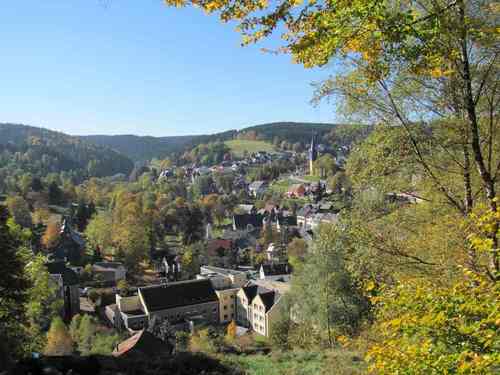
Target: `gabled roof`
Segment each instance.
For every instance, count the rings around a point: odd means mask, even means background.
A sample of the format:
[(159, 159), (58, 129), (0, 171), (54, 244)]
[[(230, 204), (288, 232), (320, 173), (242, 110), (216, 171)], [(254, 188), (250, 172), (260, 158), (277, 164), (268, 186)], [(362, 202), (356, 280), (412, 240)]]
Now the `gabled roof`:
[(272, 291), (261, 286), (253, 284), (254, 285), (248, 285), (242, 288), (243, 291), (248, 300), (249, 305), (257, 295), (263, 294), (271, 292)]
[(265, 312), (269, 311), (275, 303), (276, 303), (280, 296), (277, 292), (273, 291), (269, 291), (269, 292), (259, 294), (260, 297), (265, 307)]
[(242, 230), (246, 230), (249, 224), (253, 226), (255, 228), (261, 228), (263, 224), (263, 215), (257, 214), (242, 214), (240, 215), (234, 215), (234, 221), (236, 228)]
[(139, 287), (138, 291), (142, 297), (147, 309), (149, 312), (169, 309), (177, 307), (193, 305), (210, 302), (217, 302), (218, 298), (209, 279), (201, 279), (199, 280), (191, 280), (140, 288)]
[(297, 217), (295, 216), (278, 216), (278, 221), (280, 225), (291, 226), (297, 226)]
[(126, 340), (118, 344), (117, 348), (113, 351), (112, 355), (116, 357), (122, 356), (128, 353), (141, 354), (150, 357), (157, 356), (163, 354), (170, 354), (172, 350), (171, 346), (167, 344), (146, 330), (143, 330)]
[(61, 275), (64, 285), (75, 285), (79, 283), (79, 279), (77, 273), (66, 266), (65, 262), (59, 261), (49, 262), (45, 264), (45, 265), (50, 275)]

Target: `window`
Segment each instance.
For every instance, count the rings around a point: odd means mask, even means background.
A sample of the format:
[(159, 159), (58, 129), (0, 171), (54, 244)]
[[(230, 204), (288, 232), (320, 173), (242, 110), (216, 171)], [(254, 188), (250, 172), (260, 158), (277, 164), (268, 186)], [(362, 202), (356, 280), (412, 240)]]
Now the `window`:
[(224, 310), (227, 310), (227, 306), (225, 304), (223, 307)]
[(226, 313), (224, 316), (224, 320), (227, 320), (228, 316)]
[(213, 311), (215, 314), (217, 312), (217, 308), (213, 308), (212, 312)]

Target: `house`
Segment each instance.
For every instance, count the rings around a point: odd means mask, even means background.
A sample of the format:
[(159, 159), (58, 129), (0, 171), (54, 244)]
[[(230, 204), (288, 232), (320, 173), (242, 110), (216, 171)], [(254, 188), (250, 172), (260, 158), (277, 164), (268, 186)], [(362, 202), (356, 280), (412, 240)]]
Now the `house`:
[(236, 315), (236, 297), (238, 292), (240, 288), (228, 288), (230, 289), (219, 290), (215, 290), (215, 294), (216, 293), (219, 300), (219, 322), (223, 324), (228, 323), (235, 319)]
[(154, 316), (160, 320), (167, 319), (172, 323), (180, 322), (196, 318), (202, 320), (206, 323), (218, 323), (219, 319), (219, 301), (211, 282), (207, 279), (201, 279), (199, 280), (191, 280), (158, 285), (138, 288), (137, 296), (127, 297), (116, 296), (116, 303), (120, 312), (124, 327), (131, 330), (142, 329)]
[(253, 312), (252, 309), (252, 302), (258, 293), (268, 292), (269, 290), (265, 288), (260, 287), (257, 285), (250, 284), (243, 287), (237, 292), (236, 299), (236, 320), (237, 324), (248, 328), (252, 327)]
[(259, 271), (259, 279), (282, 281), (289, 281), (292, 270), (291, 266), (287, 263), (271, 263), (267, 264), (261, 264)]
[(240, 271), (236, 270), (204, 265), (200, 267), (200, 275), (197, 275), (197, 278), (203, 279), (207, 279), (211, 280), (214, 289), (219, 290), (230, 288), (240, 288), (247, 283), (247, 277), (245, 272)]
[(306, 228), (310, 228), (312, 225), (312, 215), (316, 213), (317, 209), (312, 205), (308, 204), (303, 207), (297, 211), (297, 225), (300, 227)]
[(60, 230), (60, 235), (57, 243), (54, 249), (53, 253), (55, 258), (59, 260), (66, 261), (72, 263), (78, 263), (83, 255), (85, 248), (85, 241), (82, 236), (73, 229), (68, 219), (64, 219), (63, 223)]
[(104, 283), (111, 285), (116, 285), (117, 282), (126, 278), (126, 269), (122, 263), (118, 262), (97, 262), (92, 265), (92, 269), (95, 275), (101, 278)]
[(288, 198), (301, 198), (305, 196), (307, 191), (305, 186), (303, 185), (305, 184), (294, 184), (288, 189), (287, 194), (286, 194)]
[(170, 344), (163, 341), (156, 337), (151, 333), (143, 329), (131, 337), (117, 345), (112, 354), (115, 357), (137, 358), (138, 357), (157, 358), (163, 356), (172, 354), (173, 347)]
[(63, 307), (63, 315), (64, 319), (69, 320), (81, 311), (80, 310), (79, 278), (75, 271), (66, 266), (65, 262), (59, 261), (54, 262), (47, 262), (45, 265), (50, 275), (51, 279), (57, 286), (57, 296), (63, 299), (64, 304)]
[(266, 181), (253, 181), (248, 187), (249, 192), (252, 196), (257, 197), (261, 195), (267, 190), (268, 184)]
[(269, 337), (271, 333), (273, 324), (277, 321), (281, 312), (280, 307), (282, 300), (282, 294), (277, 290), (268, 289), (259, 285), (250, 284), (240, 289), (237, 294), (237, 316), (236, 320), (238, 324), (244, 327), (251, 328), (257, 333), (264, 336)]

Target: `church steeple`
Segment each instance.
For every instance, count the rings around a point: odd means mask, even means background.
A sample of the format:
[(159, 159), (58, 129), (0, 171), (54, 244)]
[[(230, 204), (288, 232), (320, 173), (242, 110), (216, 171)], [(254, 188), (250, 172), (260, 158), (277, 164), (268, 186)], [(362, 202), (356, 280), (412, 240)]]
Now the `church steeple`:
[(316, 161), (318, 155), (317, 151), (316, 138), (314, 133), (313, 133), (310, 146), (309, 153), (309, 169), (310, 175), (314, 175), (314, 170), (313, 166), (315, 160)]

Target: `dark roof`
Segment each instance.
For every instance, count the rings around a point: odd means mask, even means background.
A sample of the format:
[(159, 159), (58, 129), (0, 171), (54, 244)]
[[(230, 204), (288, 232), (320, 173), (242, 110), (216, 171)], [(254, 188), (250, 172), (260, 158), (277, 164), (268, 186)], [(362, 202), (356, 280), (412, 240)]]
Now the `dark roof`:
[(162, 354), (170, 354), (172, 349), (170, 345), (164, 342), (146, 330), (143, 330), (119, 344), (112, 354), (117, 357), (127, 354), (141, 354), (149, 357), (153, 357)]
[(234, 215), (234, 222), (237, 229), (241, 229), (246, 230), (249, 224), (256, 228), (261, 228), (263, 224), (263, 215), (259, 214), (243, 214), (239, 215)]
[(268, 312), (277, 301), (280, 296), (279, 293), (278, 293), (274, 291), (270, 291), (270, 292), (263, 293), (259, 294), (259, 295), (263, 302), (265, 306), (265, 311)]
[(279, 216), (278, 219), (280, 225), (291, 226), (297, 226), (297, 217), (295, 216)]
[(193, 280), (172, 283), (155, 286), (139, 288), (139, 292), (142, 296), (145, 304), (149, 312), (163, 310), (178, 307), (218, 301), (218, 298), (214, 290), (211, 282), (207, 279)]
[(242, 288), (248, 300), (249, 305), (257, 295), (265, 294), (270, 292), (270, 290), (261, 286), (257, 285), (248, 285)]
[(275, 263), (271, 264), (263, 264), (262, 267), (265, 275), (268, 276), (279, 275), (283, 275), (290, 274), (292, 270), (291, 271), (291, 266), (287, 263)]
[(257, 294), (258, 285), (251, 285), (251, 286), (247, 286), (242, 288), (249, 302), (250, 303)]
[(72, 269), (68, 268), (64, 262), (60, 261), (50, 262), (45, 264), (49, 273), (53, 275), (60, 274), (63, 280), (63, 285), (75, 285), (79, 283), (78, 275)]

